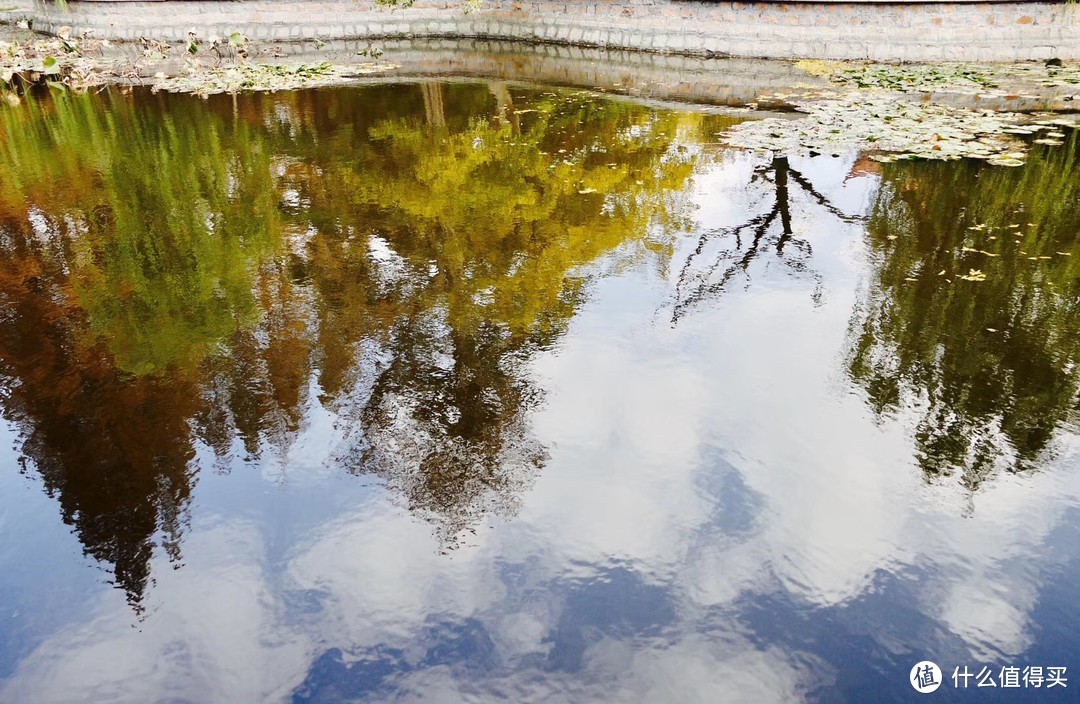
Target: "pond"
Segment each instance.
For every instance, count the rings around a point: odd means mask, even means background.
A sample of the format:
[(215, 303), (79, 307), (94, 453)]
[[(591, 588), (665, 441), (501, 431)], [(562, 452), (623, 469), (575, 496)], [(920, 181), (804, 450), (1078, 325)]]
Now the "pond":
[(749, 115), (656, 105), (574, 89), (469, 80), (401, 83), (207, 99), (117, 89), (28, 100), (0, 111), (0, 532), (0, 702), (502, 701), (529, 702), (909, 701), (911, 667), (926, 659), (941, 666), (946, 700), (1065, 701), (1077, 686), (987, 690), (952, 676), (958, 667), (1005, 684), (1003, 668), (1080, 667), (1080, 415), (1080, 140), (1072, 129), (1060, 146), (1034, 144), (1022, 168), (968, 161), (878, 163), (859, 153), (784, 158), (722, 146), (715, 137)]

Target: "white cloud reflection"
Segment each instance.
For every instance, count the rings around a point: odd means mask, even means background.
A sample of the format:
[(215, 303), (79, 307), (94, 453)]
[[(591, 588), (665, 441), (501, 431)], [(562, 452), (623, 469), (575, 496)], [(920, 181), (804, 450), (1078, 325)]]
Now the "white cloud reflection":
[[(277, 536), (273, 522), (222, 517), (197, 525), (185, 541), (182, 569), (156, 563), (152, 610), (136, 628), (125, 601), (110, 588), (94, 594), (90, 617), (63, 627), (26, 656), (0, 691), (0, 700), (40, 702), (283, 701), (303, 683), (316, 659), (333, 647), (352, 663), (377, 646), (398, 652), (402, 666), (392, 685), (395, 701), (571, 701), (652, 702), (795, 701), (834, 676), (821, 658), (758, 634), (738, 617), (743, 604), (771, 596), (792, 600), (807, 610), (835, 608), (873, 593), (876, 576), (918, 570), (916, 609), (966, 643), (973, 658), (1021, 652), (1033, 642), (1031, 612), (1039, 598), (1039, 564), (1048, 537), (1080, 496), (1077, 471), (1062, 469), (1027, 480), (1004, 478), (982, 489), (972, 514), (946, 486), (925, 486), (901, 422), (876, 424), (836, 371), (857, 283), (850, 261), (849, 238), (823, 215), (807, 218), (820, 266), (830, 269), (828, 303), (816, 308), (806, 290), (779, 277), (756, 280), (750, 297), (736, 290), (718, 306), (704, 306), (673, 330), (656, 311), (667, 303), (671, 285), (640, 272), (599, 283), (558, 352), (536, 359), (533, 369), (540, 386), (551, 390), (532, 424), (552, 456), (513, 520), (480, 530), (470, 545), (442, 555), (429, 526), (382, 500), (334, 514), (318, 527), (288, 536), (280, 559), (267, 557)], [(452, 661), (425, 664), (425, 628), (468, 620), (481, 624), (495, 654), (487, 670), (463, 674)], [(604, 627), (573, 600), (608, 581), (617, 569), (628, 570), (646, 598), (641, 614), (612, 616), (646, 624), (641, 633)], [(740, 158), (698, 180), (701, 211), (712, 223), (734, 216), (747, 161)], [(567, 618), (581, 629), (582, 651), (572, 667), (542, 669), (559, 644), (556, 634)], [(873, 182), (856, 178), (842, 197), (858, 202)], [(837, 190), (846, 167), (824, 179)]]

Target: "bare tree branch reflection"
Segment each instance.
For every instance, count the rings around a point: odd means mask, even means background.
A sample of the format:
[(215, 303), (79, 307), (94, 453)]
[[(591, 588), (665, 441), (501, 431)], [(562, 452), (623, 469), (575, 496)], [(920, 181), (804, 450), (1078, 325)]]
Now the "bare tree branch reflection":
[[(774, 251), (776, 260), (796, 276), (809, 278), (814, 284), (813, 300), (818, 303), (822, 294), (822, 278), (809, 264), (813, 254), (812, 246), (808, 241), (795, 235), (792, 220), (792, 206), (795, 201), (792, 191), (792, 183), (813, 202), (845, 223), (861, 222), (861, 216), (844, 213), (819, 192), (805, 176), (791, 165), (787, 157), (773, 156), (769, 162), (755, 168), (751, 177), (751, 184), (762, 181), (771, 185), (772, 204), (768, 208), (739, 225), (704, 231), (699, 237), (696, 248), (688, 255), (679, 272), (676, 287), (676, 299), (670, 320), (674, 325), (693, 308), (704, 301), (720, 295), (741, 275), (749, 284), (751, 266), (767, 252)], [(732, 242), (732, 246), (720, 249), (706, 265), (697, 262), (712, 242), (717, 240)]]

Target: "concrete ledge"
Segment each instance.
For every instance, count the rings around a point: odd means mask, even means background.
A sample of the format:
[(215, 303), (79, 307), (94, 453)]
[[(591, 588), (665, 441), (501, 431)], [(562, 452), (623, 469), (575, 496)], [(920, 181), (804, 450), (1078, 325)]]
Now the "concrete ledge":
[[(740, 115), (756, 114), (744, 110), (751, 103), (763, 110), (789, 110), (791, 105), (783, 96), (791, 93), (794, 85), (825, 89), (833, 85), (826, 79), (808, 74), (794, 61), (740, 58), (708, 58), (686, 55), (516, 42), (504, 42), (469, 39), (418, 39), (380, 40), (384, 59), (398, 68), (354, 80), (358, 83), (410, 82), (433, 80), (501, 82), (515, 85), (556, 86), (596, 91), (641, 103), (727, 113), (727, 107), (741, 107)], [(931, 95), (934, 103), (960, 108), (1014, 112), (1075, 110), (1073, 87), (1049, 87), (1016, 78), (1005, 86), (1006, 90), (981, 93), (937, 91)], [(346, 61), (371, 45), (368, 40), (322, 42), (305, 41), (272, 45), (275, 59), (289, 62)], [(931, 96), (925, 93), (913, 100)]]
[(588, 0), (564, 2), (549, 0), (483, 0), (479, 9), (467, 11), (461, 3), (442, 0), (419, 0), (408, 9), (382, 7), (369, 0), (143, 0), (134, 2), (71, 2), (65, 11), (42, 1), (21, 11), (37, 31), (55, 34), (61, 27), (111, 40), (184, 40), (190, 30), (203, 38), (239, 32), (255, 40), (363, 40), (433, 38), (519, 41), (687, 55), (774, 58), (864, 59), (883, 61), (1008, 61), (1080, 58), (1080, 6), (1044, 2), (884, 3), (848, 2), (705, 2), (701, 0)]

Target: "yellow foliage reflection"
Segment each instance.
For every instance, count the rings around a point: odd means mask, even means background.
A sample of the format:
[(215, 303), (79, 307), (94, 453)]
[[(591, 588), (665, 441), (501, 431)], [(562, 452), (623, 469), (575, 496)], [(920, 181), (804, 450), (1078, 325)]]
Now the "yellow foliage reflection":
[(23, 453), (59, 500), (89, 554), (108, 564), (136, 604), (146, 587), (155, 535), (177, 557), (199, 442), (213, 450), (218, 471), (228, 471), (237, 458), (285, 458), (316, 402), (337, 413), (341, 441), (334, 461), (349, 472), (378, 474), (414, 510), (430, 519), (448, 544), (486, 511), (510, 511), (545, 459), (545, 450), (530, 436), (528, 414), (538, 398), (525, 370), (532, 351), (553, 344), (587, 294), (589, 266), (602, 259), (617, 267), (651, 255), (663, 267), (673, 234), (686, 224), (690, 207), (681, 194), (701, 159), (700, 136), (711, 129), (708, 120), (565, 92), (553, 93), (491, 85), (430, 84), (199, 100), (116, 92), (36, 102), (6, 112), (0, 156), (0, 225), (4, 414), (24, 433)]

